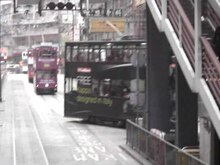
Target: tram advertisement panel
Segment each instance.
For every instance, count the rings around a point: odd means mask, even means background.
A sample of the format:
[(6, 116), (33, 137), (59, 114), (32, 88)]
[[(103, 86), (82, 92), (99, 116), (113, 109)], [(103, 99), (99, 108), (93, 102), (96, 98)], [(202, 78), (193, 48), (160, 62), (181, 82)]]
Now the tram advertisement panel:
[[(90, 63), (86, 66), (82, 63), (68, 63), (66, 66), (66, 73), (65, 73), (68, 77), (72, 77), (72, 85), (74, 89), (66, 93), (65, 98), (65, 116), (86, 117), (91, 115), (111, 118), (126, 119), (128, 116), (128, 114), (133, 115), (129, 109), (127, 105), (130, 99), (127, 97), (128, 91), (123, 91), (130, 86), (122, 83), (122, 82), (127, 80), (127, 81), (135, 77), (136, 68), (128, 64), (114, 64)], [(114, 84), (115, 81), (118, 84)], [(143, 73), (141, 76), (143, 77)]]
[(126, 119), (127, 115), (123, 113), (122, 114), (123, 105), (127, 99), (110, 97), (102, 97), (91, 95), (82, 95), (76, 92), (73, 92), (73, 93), (66, 95), (65, 102), (66, 106), (65, 111), (65, 116), (85, 117), (86, 118), (90, 116), (90, 115), (95, 116), (100, 116), (108, 118)]

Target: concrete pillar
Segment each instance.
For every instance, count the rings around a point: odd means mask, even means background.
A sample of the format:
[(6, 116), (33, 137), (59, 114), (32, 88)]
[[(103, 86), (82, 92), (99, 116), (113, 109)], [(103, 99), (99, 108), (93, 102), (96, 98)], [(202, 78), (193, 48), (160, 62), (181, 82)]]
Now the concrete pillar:
[(199, 105), (199, 116), (200, 134), (199, 139), (200, 145), (199, 143), (200, 149), (200, 159), (207, 163), (207, 164), (214, 165), (219, 165), (220, 163), (220, 156), (219, 158), (220, 152), (220, 142), (217, 134), (214, 127), (213, 126), (208, 114), (206, 108), (203, 103), (201, 99), (200, 98)]
[(197, 146), (198, 144), (198, 99), (197, 94), (191, 92), (191, 90), (188, 85), (179, 65), (177, 63), (176, 82), (176, 132), (176, 145), (181, 148), (185, 146)]
[(220, 163), (220, 156), (219, 158), (220, 150), (220, 141), (216, 132), (213, 126), (212, 125), (211, 135), (212, 139), (211, 137), (211, 145), (212, 143), (211, 148), (211, 153), (212, 157), (211, 158), (211, 165), (219, 165)]
[(145, 128), (149, 129), (154, 128), (158, 129), (165, 132), (168, 132), (170, 128), (170, 121), (171, 110), (170, 106), (169, 85), (169, 68), (170, 48), (169, 43), (164, 33), (158, 31), (157, 27), (151, 14), (147, 6), (147, 69), (146, 78), (147, 76), (146, 83), (146, 108), (147, 112), (145, 116)]

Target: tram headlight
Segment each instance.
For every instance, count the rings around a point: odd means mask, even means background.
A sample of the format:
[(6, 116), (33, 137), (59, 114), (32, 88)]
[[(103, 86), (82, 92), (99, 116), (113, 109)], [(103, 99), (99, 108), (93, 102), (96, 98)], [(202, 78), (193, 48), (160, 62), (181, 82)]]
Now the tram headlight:
[(47, 82), (45, 85), (46, 88), (50, 86), (49, 85)]

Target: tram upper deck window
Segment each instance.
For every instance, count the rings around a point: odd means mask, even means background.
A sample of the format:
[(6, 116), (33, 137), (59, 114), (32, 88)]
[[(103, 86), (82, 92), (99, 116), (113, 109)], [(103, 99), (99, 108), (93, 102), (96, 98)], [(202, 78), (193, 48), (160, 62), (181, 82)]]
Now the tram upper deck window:
[(56, 72), (46, 71), (38, 71), (37, 74), (37, 79), (49, 79), (54, 77), (55, 73)]
[(139, 42), (136, 44), (132, 42), (130, 43), (125, 42), (107, 43), (101, 43), (103, 42), (95, 44), (93, 43), (80, 43), (76, 43), (73, 45), (68, 45), (66, 49), (66, 61), (73, 62), (115, 62), (130, 63), (131, 61), (132, 56), (133, 56), (137, 55), (138, 51), (143, 51), (139, 49), (143, 49), (144, 50), (146, 46), (142, 46)]
[(96, 51), (92, 50), (88, 52), (90, 53), (88, 54), (89, 56), (89, 61), (92, 62), (98, 62), (99, 60), (99, 52), (95, 50)]
[(52, 55), (52, 56), (56, 55), (56, 50), (50, 49), (52, 48), (46, 48), (48, 49), (44, 49), (40, 50), (40, 56), (45, 56), (43, 57), (50, 56)]
[(104, 49), (100, 51), (100, 57), (101, 61), (104, 61), (102, 62), (106, 61), (107, 55), (105, 50)]
[(87, 62), (88, 61), (88, 57), (90, 53), (89, 50), (90, 52), (90, 50), (82, 48), (80, 48), (77, 55), (77, 61), (80, 62)]
[[(66, 58), (65, 57), (66, 61), (70, 62), (71, 60), (71, 55), (72, 51), (71, 53), (71, 47), (69, 45), (66, 49), (66, 54), (65, 52)], [(75, 50), (75, 49), (74, 48), (74, 50)], [(73, 53), (74, 55), (74, 52)]]

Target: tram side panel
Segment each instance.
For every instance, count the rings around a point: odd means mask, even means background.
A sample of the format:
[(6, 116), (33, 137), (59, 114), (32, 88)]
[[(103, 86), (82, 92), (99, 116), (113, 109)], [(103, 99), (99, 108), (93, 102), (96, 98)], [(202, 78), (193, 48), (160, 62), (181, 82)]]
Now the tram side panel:
[(91, 116), (102, 117), (100, 118), (111, 119), (124, 120), (128, 118), (134, 119), (135, 115), (132, 109), (130, 97), (131, 80), (135, 75), (136, 70), (132, 65), (126, 64), (114, 63), (116, 64), (108, 63), (88, 63), (84, 64), (79, 62), (77, 63), (71, 62), (73, 63), (66, 63), (65, 84), (65, 116), (71, 117), (88, 118)]
[[(141, 79), (145, 82), (145, 65), (141, 65), (145, 62), (146, 41), (137, 41), (112, 41), (108, 42), (96, 41), (90, 41), (70, 42), (65, 44), (65, 94), (64, 98), (65, 100), (64, 115), (67, 117), (74, 117), (85, 118), (96, 117), (114, 120), (123, 120), (128, 118), (133, 119), (136, 117), (137, 113), (136, 109), (144, 103), (144, 89), (140, 88), (143, 83), (138, 83)], [(137, 85), (137, 88), (133, 87)]]

